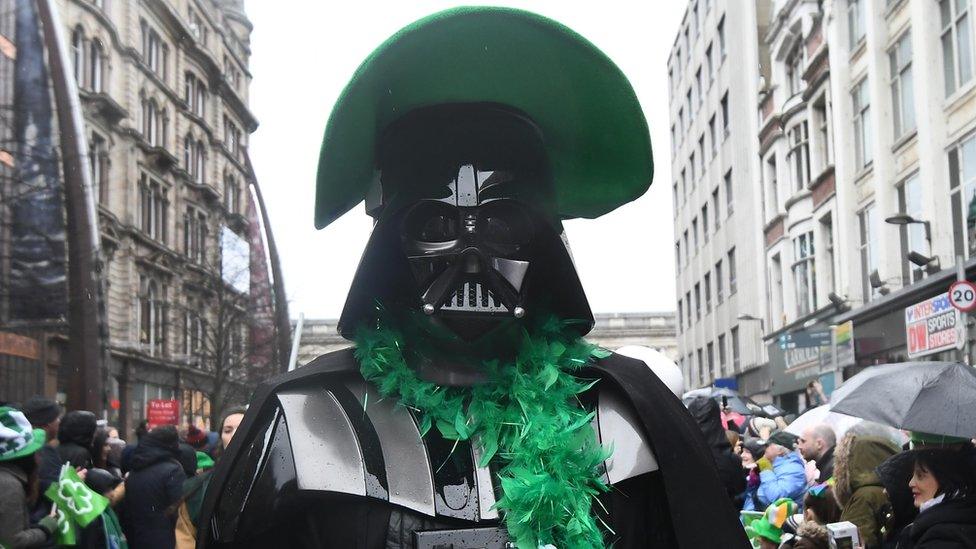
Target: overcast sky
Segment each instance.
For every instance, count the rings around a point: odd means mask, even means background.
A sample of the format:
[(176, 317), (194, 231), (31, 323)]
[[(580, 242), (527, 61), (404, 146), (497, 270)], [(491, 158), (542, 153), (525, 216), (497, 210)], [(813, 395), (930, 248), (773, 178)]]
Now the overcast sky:
[[(372, 223), (361, 205), (322, 231), (314, 230), (313, 215), (315, 174), (321, 138), (333, 104), (354, 70), (375, 47), (400, 28), (427, 15), (459, 4), (436, 0), (331, 2), (247, 0), (246, 8), (254, 27), (252, 42), (250, 105), (261, 125), (250, 141), (250, 154), (269, 209), (272, 228), (280, 250), (292, 317), (304, 311), (306, 318), (338, 318)], [(594, 312), (674, 311), (674, 262), (666, 59), (686, 5), (684, 1), (646, 2), (539, 0), (495, 4), (527, 9), (562, 22), (593, 42), (618, 64), (635, 88), (650, 126), (655, 160), (655, 182), (642, 198), (596, 220), (572, 220), (565, 225), (584, 288)]]

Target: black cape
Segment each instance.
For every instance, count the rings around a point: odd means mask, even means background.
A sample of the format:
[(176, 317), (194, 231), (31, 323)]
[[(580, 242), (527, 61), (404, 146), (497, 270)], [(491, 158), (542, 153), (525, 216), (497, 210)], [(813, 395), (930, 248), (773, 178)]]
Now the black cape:
[[(582, 377), (602, 379), (598, 385), (614, 383), (633, 404), (660, 469), (622, 482), (601, 498), (610, 515), (610, 522), (616, 534), (615, 548), (676, 547), (684, 549), (750, 547), (744, 530), (720, 480), (711, 451), (698, 426), (682, 404), (643, 362), (616, 354), (597, 361), (581, 373)], [(274, 540), (283, 547), (359, 547), (371, 549), (384, 547), (391, 531), (399, 527), (402, 514), (387, 502), (347, 496), (333, 498), (324, 506), (321, 500), (296, 502), (289, 508), (273, 510), (264, 503), (267, 512), (251, 519), (245, 505), (247, 498), (266, 498), (265, 493), (297, 492), (295, 482), (256, 487), (257, 470), (244, 471), (248, 464), (261, 462), (253, 456), (256, 437), (268, 431), (268, 425), (273, 419), (277, 392), (318, 383), (333, 377), (359, 375), (359, 366), (350, 348), (321, 356), (303, 367), (275, 378), (259, 386), (238, 431), (216, 467), (202, 507), (197, 548), (246, 547)], [(230, 531), (260, 520), (268, 523), (268, 540), (236, 539)], [(472, 523), (440, 522), (437, 527), (471, 527)], [(269, 520), (267, 513), (286, 518), (287, 523)]]

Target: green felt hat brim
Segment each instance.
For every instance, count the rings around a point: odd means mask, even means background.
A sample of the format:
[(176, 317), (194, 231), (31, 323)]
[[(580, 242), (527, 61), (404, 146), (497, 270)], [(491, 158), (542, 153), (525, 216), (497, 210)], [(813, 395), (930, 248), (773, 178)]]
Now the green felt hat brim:
[(46, 438), (46, 432), (41, 429), (33, 429), (33, 437), (32, 442), (15, 452), (0, 455), (0, 462), (4, 461), (8, 461), (33, 454), (45, 444)]
[(651, 183), (654, 168), (647, 122), (631, 84), (617, 66), (593, 44), (560, 23), (526, 11), (493, 7), (459, 7), (433, 14), (400, 30), (375, 50), (359, 67), (333, 107), (325, 132), (318, 165), (315, 226), (322, 229), (363, 200), (377, 170), (375, 155), (378, 139), (389, 124), (413, 109), (437, 104), (487, 102), (503, 104), (525, 112), (541, 129), (556, 191), (558, 216), (595, 218), (641, 196)]

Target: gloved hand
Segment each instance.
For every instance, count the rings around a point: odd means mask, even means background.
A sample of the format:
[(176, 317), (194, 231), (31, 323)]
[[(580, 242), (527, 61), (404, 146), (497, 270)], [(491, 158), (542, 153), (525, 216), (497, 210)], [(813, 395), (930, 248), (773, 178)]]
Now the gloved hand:
[(772, 470), (772, 462), (768, 458), (764, 457), (757, 460), (757, 466), (760, 472), (768, 470)]
[(53, 533), (57, 531), (57, 523), (58, 521), (56, 516), (47, 515), (38, 522), (38, 527), (44, 531), (50, 539)]

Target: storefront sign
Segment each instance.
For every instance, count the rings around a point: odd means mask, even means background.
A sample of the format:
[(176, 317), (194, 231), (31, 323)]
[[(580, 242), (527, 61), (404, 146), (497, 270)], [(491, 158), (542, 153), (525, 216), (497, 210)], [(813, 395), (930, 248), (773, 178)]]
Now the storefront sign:
[(854, 338), (853, 335), (853, 321), (848, 321), (833, 327), (833, 357), (837, 368), (843, 368), (855, 364)]
[(914, 358), (928, 355), (946, 350), (960, 348), (964, 340), (960, 332), (962, 324), (959, 310), (951, 305), (948, 292), (935, 296), (905, 309), (905, 320), (908, 357)]
[(162, 425), (177, 425), (179, 422), (179, 403), (177, 400), (157, 399), (150, 399), (147, 405), (147, 422), (150, 429)]

